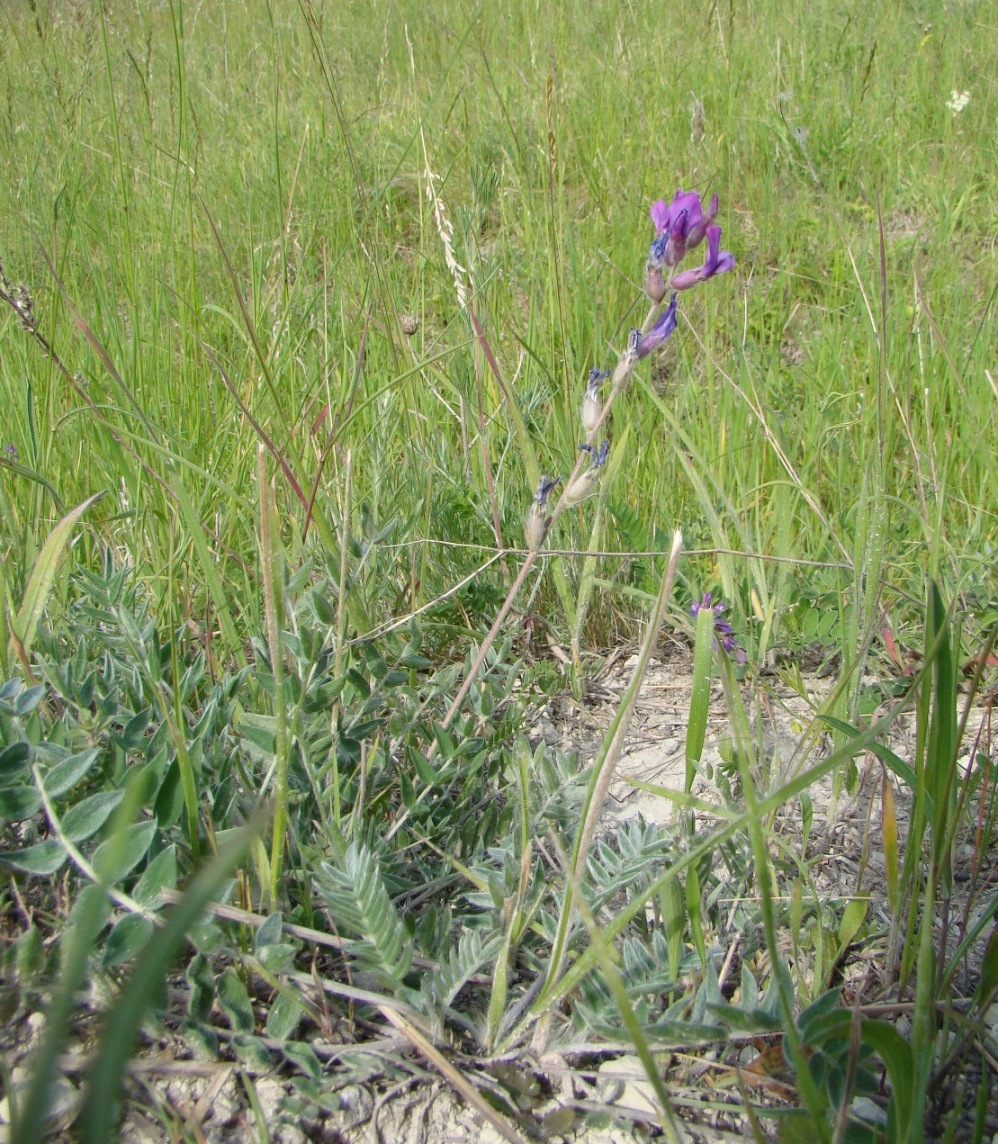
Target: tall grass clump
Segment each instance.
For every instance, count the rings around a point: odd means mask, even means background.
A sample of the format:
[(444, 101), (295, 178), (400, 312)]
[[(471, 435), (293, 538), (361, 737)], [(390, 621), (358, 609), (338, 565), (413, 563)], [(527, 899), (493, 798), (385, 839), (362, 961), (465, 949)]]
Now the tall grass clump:
[[(13, 1140), (65, 1131), (101, 1143), (149, 1118), (164, 1138), (210, 1139), (226, 1101), (267, 1140), (291, 1125), (311, 1137), (350, 1133), (345, 1104), (387, 1136), (394, 1091), (419, 1092), (428, 1067), (506, 1139), (580, 1137), (618, 1122), (677, 1141), (687, 1120), (781, 1141), (981, 1140), (993, 1129), (995, 756), (988, 719), (997, 617), (995, 484), (994, 53), (982, 5), (933, 3), (921, 11), (724, 3), (668, 13), (650, 3), (338, 5), (306, 0), (68, 4), (30, 0), (0, 13), (0, 915), (3, 1122)], [(682, 777), (641, 783), (622, 764), (658, 657), (683, 696), (674, 731)], [(155, 1069), (167, 1042), (189, 1075), (232, 1068), (224, 1099), (171, 1100)], [(653, 799), (649, 820), (617, 814), (613, 796), (630, 785)], [(603, 682), (598, 665), (626, 649), (626, 667)]]

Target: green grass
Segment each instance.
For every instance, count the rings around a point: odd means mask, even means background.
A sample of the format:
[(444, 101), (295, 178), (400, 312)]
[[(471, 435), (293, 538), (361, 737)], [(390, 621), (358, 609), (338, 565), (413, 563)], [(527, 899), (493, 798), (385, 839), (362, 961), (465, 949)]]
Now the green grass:
[[(840, 685), (829, 705), (840, 784), (851, 783), (854, 735), (872, 742), (863, 669), (889, 666), (881, 631), (926, 657), (916, 700), (925, 731), (910, 781), (925, 858), (904, 868), (905, 890), (941, 902), (950, 888), (939, 848), (975, 824), (975, 855), (994, 837), (989, 787), (925, 807), (925, 774), (950, 773), (956, 751), (929, 710), (956, 711), (954, 666), (981, 651), (998, 615), (996, 287), (998, 62), (993, 14), (983, 3), (710, 5), (469, 3), (63, 3), (21, 0), (0, 13), (0, 250), (8, 293), (27, 287), (38, 326), (26, 332), (13, 305), (0, 303), (0, 441), (18, 453), (0, 464), (0, 685), (9, 685), (0, 727), (18, 792), (94, 748), (99, 752), (55, 800), (60, 820), (81, 799), (115, 791), (141, 766), (157, 833), (122, 894), (155, 856), (176, 847), (182, 885), (223, 833), (273, 803), (279, 828), (251, 845), (239, 901), (318, 926), (312, 876), (319, 862), (373, 869), (364, 950), (397, 933), (383, 902), (415, 924), (415, 952), (444, 966), (434, 986), (396, 972), (384, 990), (446, 1026), (465, 979), (502, 965), (511, 991), (482, 1004), (488, 1051), (523, 1043), (525, 1020), (552, 1018), (517, 1000), (517, 974), (540, 972), (572, 884), (545, 893), (534, 868), (538, 838), (573, 852), (584, 772), (559, 752), (522, 766), (524, 709), (513, 695), (561, 686), (549, 664), (520, 663), (519, 616), (590, 656), (642, 635), (677, 526), (686, 538), (669, 615), (690, 635), (689, 600), (713, 588), (749, 654), (748, 692), (764, 695), (766, 656), (808, 648), (837, 664)], [(563, 514), (539, 559), (460, 713), (444, 714), (522, 566), (522, 523), (540, 472), (567, 476), (577, 456), (579, 407), (590, 368), (612, 368), (646, 311), (641, 292), (651, 202), (682, 187), (720, 195), (723, 242), (737, 269), (680, 297), (680, 328), (613, 404), (612, 462), (601, 500)], [(65, 859), (64, 841), (32, 792), (5, 801), (6, 851), (57, 840), (28, 864)], [(900, 967), (919, 992), (919, 1052), (928, 1041), (930, 983), (953, 996), (952, 945), (937, 968), (909, 945)], [(765, 1011), (782, 1015), (800, 1064), (823, 1015), (793, 1025), (778, 972)], [(724, 829), (732, 868), (765, 845), (734, 803)], [(653, 897), (665, 917), (676, 911), (675, 880), (707, 843), (693, 839)], [(612, 970), (580, 1003), (607, 1024), (619, 981)], [(46, 542), (73, 509), (98, 494), (65, 552)], [(645, 999), (625, 1016), (657, 1037), (670, 1020)], [(645, 912), (633, 886), (627, 903), (587, 895), (588, 909)], [(78, 842), (88, 855), (114, 833), (109, 818)], [(870, 1029), (889, 1072), (898, 1069), (888, 1034)], [(914, 930), (895, 899), (892, 945)], [(808, 1107), (840, 1132), (818, 1085)], [(736, 922), (772, 940), (774, 920), (755, 916)], [(603, 867), (607, 886), (630, 886), (629, 875)], [(698, 884), (706, 902), (716, 872), (702, 866)], [(607, 557), (573, 555), (597, 542)]]

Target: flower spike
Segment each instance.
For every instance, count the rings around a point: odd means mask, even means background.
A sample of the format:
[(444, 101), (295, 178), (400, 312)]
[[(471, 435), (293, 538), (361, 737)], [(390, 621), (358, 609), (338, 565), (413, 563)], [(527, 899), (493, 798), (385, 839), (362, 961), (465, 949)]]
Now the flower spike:
[(710, 611), (714, 614), (713, 626), (715, 637), (714, 644), (715, 648), (719, 645), (729, 656), (733, 656), (739, 663), (746, 663), (746, 654), (737, 642), (731, 625), (725, 620), (721, 618), (726, 607), (722, 600), (712, 605), (712, 592), (706, 592), (701, 601), (693, 601), (690, 612), (695, 619), (701, 611)]

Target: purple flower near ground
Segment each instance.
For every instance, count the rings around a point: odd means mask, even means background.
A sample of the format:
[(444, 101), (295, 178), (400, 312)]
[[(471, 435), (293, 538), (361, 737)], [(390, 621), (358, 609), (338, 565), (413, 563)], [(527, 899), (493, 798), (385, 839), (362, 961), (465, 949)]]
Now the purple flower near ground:
[(639, 359), (646, 357), (649, 353), (663, 343), (673, 332), (676, 328), (677, 324), (676, 310), (677, 306), (677, 295), (673, 292), (669, 305), (662, 313), (651, 328), (648, 333), (640, 337), (637, 346), (637, 355)]
[(715, 647), (719, 644), (729, 656), (733, 656), (739, 663), (745, 663), (747, 657), (744, 651), (738, 644), (731, 626), (727, 621), (722, 618), (725, 607), (723, 600), (712, 605), (712, 592), (706, 592), (701, 601), (694, 601), (691, 606), (691, 614), (695, 619), (701, 611), (705, 610), (713, 612), (714, 618), (713, 626), (715, 635)]
[[(671, 267), (678, 265), (688, 251), (694, 248), (702, 242), (718, 210), (719, 200), (715, 192), (705, 213), (700, 196), (695, 192), (686, 192), (678, 189), (671, 204), (666, 204), (664, 199), (654, 203), (649, 210), (658, 238), (665, 240), (661, 248), (661, 258), (664, 265)], [(650, 265), (656, 248), (653, 244), (653, 254), (649, 261)]]
[(18, 462), (19, 458), (19, 452), (17, 448), (14, 444), (7, 444), (4, 448), (0, 456), (0, 460), (6, 461), (10, 463)]
[(735, 265), (734, 255), (727, 251), (719, 251), (721, 228), (717, 226), (708, 226), (707, 231), (708, 251), (703, 265), (698, 269), (685, 271), (675, 276), (671, 282), (675, 290), (687, 290), (716, 275), (733, 269)]

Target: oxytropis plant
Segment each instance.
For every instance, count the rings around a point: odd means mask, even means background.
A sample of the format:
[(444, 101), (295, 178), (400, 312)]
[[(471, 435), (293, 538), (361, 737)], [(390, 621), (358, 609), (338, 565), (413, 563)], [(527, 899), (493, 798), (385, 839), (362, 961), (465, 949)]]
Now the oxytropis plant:
[[(609, 436), (596, 445), (613, 400), (626, 388), (636, 364), (663, 344), (677, 328), (677, 294), (735, 266), (733, 255), (720, 249), (721, 228), (714, 224), (719, 199), (715, 193), (706, 210), (698, 193), (678, 190), (671, 204), (659, 199), (649, 211), (655, 230), (645, 269), (645, 293), (652, 306), (641, 329), (631, 329), (625, 351), (613, 372), (592, 368), (582, 397), (581, 424), (586, 439), (579, 447), (580, 457), (554, 509), (549, 512), (546, 503), (561, 479), (541, 476), (524, 526), (530, 560), (540, 549), (553, 521), (565, 509), (577, 505), (598, 491), (605, 492), (619, 463), (607, 465), (611, 453)], [(597, 557), (592, 554), (602, 548), (602, 494), (592, 518), (587, 557), (583, 561), (574, 603), (566, 591), (566, 578), (559, 567), (556, 582), (570, 622), (573, 691), (580, 700), (585, 688), (581, 654), (582, 635), (597, 576)], [(707, 254), (701, 267), (680, 269), (685, 258), (706, 240)], [(608, 379), (611, 387), (605, 401), (601, 399), (601, 390)]]
[[(645, 269), (645, 294), (652, 305), (640, 329), (631, 329), (625, 350), (613, 371), (592, 370), (585, 386), (581, 408), (581, 425), (586, 438), (579, 446), (579, 455), (568, 478), (541, 476), (525, 518), (526, 558), (443, 721), (443, 728), (449, 727), (459, 712), (557, 518), (567, 509), (581, 503), (597, 491), (612, 449), (608, 437), (596, 444), (616, 397), (625, 390), (637, 364), (665, 342), (677, 327), (678, 294), (735, 267), (734, 255), (720, 249), (721, 228), (713, 223), (719, 207), (716, 193), (705, 210), (699, 193), (678, 189), (671, 203), (659, 199), (649, 210), (655, 232)], [(708, 251), (700, 268), (680, 269), (687, 256), (706, 241)], [(576, 616), (576, 630), (581, 622), (589, 577), (584, 570)], [(563, 490), (555, 503), (549, 504), (559, 484)], [(601, 398), (601, 388), (609, 380), (609, 392)]]
[[(529, 552), (539, 551), (552, 524), (565, 509), (578, 504), (595, 492), (611, 449), (608, 437), (597, 448), (595, 442), (615, 399), (626, 387), (637, 363), (663, 344), (677, 327), (677, 295), (735, 267), (734, 255), (720, 249), (721, 227), (713, 223), (720, 203), (716, 193), (705, 210), (699, 193), (678, 189), (670, 204), (663, 199), (654, 203), (649, 211), (655, 230), (645, 269), (645, 292), (652, 306), (641, 329), (632, 329), (625, 350), (613, 372), (593, 368), (584, 391), (581, 409), (581, 423), (586, 439), (579, 447), (580, 457), (553, 508), (548, 512), (547, 501), (562, 478), (541, 477), (525, 522), (525, 535)], [(702, 266), (681, 270), (682, 261), (706, 240), (707, 252)], [(607, 378), (611, 380), (610, 391), (605, 401), (601, 401), (600, 391)], [(661, 305), (672, 291), (668, 306)]]

